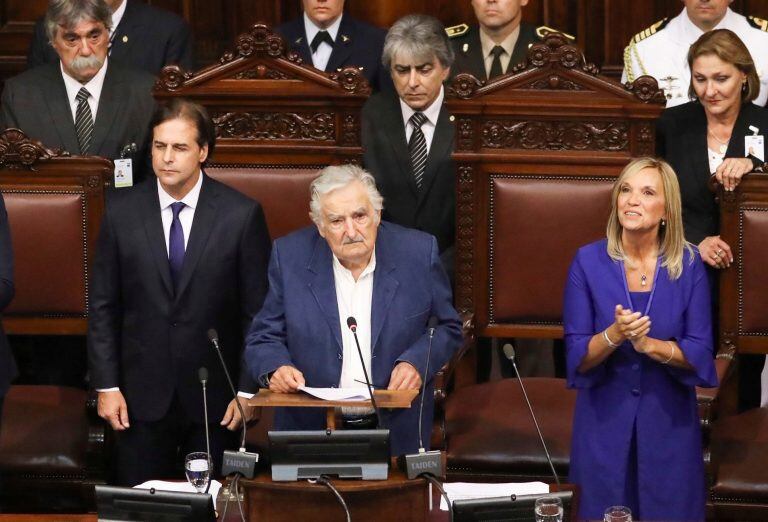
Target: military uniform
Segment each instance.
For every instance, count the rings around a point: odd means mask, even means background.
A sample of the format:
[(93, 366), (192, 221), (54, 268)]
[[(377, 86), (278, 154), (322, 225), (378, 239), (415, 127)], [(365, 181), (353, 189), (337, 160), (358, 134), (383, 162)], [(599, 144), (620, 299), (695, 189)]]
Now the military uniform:
[[(633, 82), (638, 76), (647, 75), (655, 77), (667, 98), (667, 108), (689, 102), (690, 71), (687, 62), (688, 48), (704, 33), (689, 18), (685, 9), (679, 15), (671, 19), (663, 19), (633, 37), (624, 52), (624, 71), (621, 82)], [(714, 29), (729, 29), (738, 35), (749, 49), (756, 66), (761, 86), (760, 92), (754, 103), (764, 106), (768, 95), (768, 21), (753, 17), (746, 17), (736, 13), (729, 8), (723, 18)]]

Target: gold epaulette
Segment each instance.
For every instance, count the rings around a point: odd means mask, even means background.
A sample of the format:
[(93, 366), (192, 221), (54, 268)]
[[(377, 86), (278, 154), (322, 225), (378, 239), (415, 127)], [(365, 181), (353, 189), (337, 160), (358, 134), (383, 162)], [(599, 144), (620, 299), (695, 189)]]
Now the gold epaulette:
[(559, 33), (566, 37), (569, 40), (573, 42), (576, 40), (575, 36), (569, 34), (559, 30), (543, 25), (536, 28), (536, 34), (540, 39), (544, 39), (548, 34), (553, 33)]
[(664, 18), (647, 28), (633, 36), (630, 43), (638, 43), (661, 30), (669, 23), (670, 19), (668, 18)]
[(765, 32), (768, 32), (768, 20), (761, 18), (753, 16), (748, 16), (747, 19), (750, 24), (754, 27)]
[(465, 34), (469, 30), (469, 26), (464, 23), (457, 25), (445, 28), (445, 31), (449, 38), (457, 37)]

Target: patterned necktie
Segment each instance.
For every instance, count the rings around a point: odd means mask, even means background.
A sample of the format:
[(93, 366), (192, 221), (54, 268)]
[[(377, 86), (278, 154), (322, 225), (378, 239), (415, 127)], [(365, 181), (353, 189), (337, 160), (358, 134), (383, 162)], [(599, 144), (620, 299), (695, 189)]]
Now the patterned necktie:
[(173, 213), (173, 218), (170, 229), (169, 238), (169, 262), (171, 275), (174, 287), (176, 289), (180, 276), (185, 254), (184, 233), (180, 222), (179, 215), (181, 211), (186, 205), (182, 202), (176, 202), (170, 205)]
[(503, 47), (496, 45), (491, 51), (493, 58), (489, 75), (489, 81), (503, 74), (502, 66), (500, 56), (506, 52)]
[(310, 45), (313, 54), (316, 52), (320, 44), (324, 42), (333, 47), (334, 42), (330, 35), (327, 31), (319, 31), (315, 36), (312, 41)]
[(410, 117), (409, 122), (413, 129), (408, 145), (411, 160), (412, 172), (418, 189), (422, 189), (423, 179), (427, 158), (427, 147), (426, 140), (421, 127), (427, 120), (427, 117), (421, 112), (416, 112)]
[(77, 137), (80, 149), (80, 155), (88, 154), (92, 139), (93, 133), (93, 120), (91, 110), (88, 101), (90, 94), (85, 87), (82, 87), (75, 98), (78, 103), (76, 111), (75, 124)]

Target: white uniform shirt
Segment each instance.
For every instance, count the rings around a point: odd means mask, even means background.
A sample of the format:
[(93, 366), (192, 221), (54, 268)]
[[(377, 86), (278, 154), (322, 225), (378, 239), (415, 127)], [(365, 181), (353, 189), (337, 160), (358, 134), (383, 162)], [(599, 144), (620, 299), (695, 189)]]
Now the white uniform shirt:
[[(628, 82), (628, 69), (634, 79), (645, 74), (655, 77), (667, 96), (667, 108), (689, 102), (690, 71), (687, 62), (687, 54), (690, 47), (704, 32), (689, 19), (685, 7), (680, 14), (671, 20), (664, 28), (640, 41), (629, 45), (625, 51), (625, 66), (621, 82)], [(756, 66), (761, 86), (760, 92), (754, 103), (763, 106), (768, 98), (768, 33), (752, 26), (745, 17), (728, 8), (725, 16), (714, 29), (729, 29), (738, 35), (749, 49)]]
[[(317, 51), (311, 54), (313, 66), (321, 71), (325, 71), (334, 47), (324, 42), (317, 47)], [(318, 27), (310, 20), (308, 16), (304, 12), (303, 19), (304, 19), (305, 33), (307, 37), (307, 45), (310, 46), (311, 53), (311, 44), (315, 37), (322, 29)], [(337, 18), (326, 30), (335, 43), (343, 15)]]

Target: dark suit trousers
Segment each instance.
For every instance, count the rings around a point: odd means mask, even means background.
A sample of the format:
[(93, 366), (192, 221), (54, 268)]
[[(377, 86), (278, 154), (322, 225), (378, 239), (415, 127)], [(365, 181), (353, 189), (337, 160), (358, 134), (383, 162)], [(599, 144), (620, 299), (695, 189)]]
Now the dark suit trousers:
[[(206, 452), (205, 427), (200, 420), (188, 418), (177, 397), (175, 397), (167, 415), (158, 421), (150, 422), (131, 421), (129, 412), (130, 428), (117, 434), (117, 468), (115, 472), (115, 481), (117, 485), (130, 487), (154, 479), (185, 480), (184, 459), (189, 452)], [(237, 448), (241, 431), (230, 432), (219, 424), (221, 418), (209, 413), (210, 445), (214, 471), (212, 478), (219, 477), (224, 449)]]

